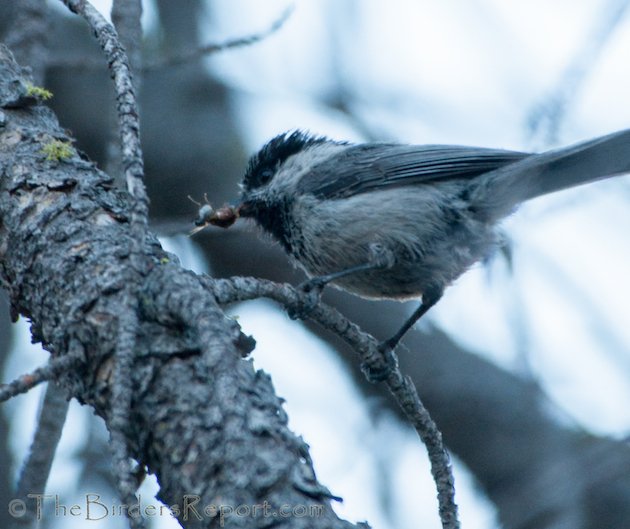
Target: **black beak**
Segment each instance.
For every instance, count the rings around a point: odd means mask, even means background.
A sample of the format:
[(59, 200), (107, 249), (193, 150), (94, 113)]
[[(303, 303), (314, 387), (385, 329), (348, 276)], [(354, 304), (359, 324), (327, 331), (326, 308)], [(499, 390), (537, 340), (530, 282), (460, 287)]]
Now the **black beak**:
[(242, 199), (232, 206), (232, 207), (236, 212), (239, 217), (249, 217), (253, 216), (254, 212), (254, 204), (246, 199)]

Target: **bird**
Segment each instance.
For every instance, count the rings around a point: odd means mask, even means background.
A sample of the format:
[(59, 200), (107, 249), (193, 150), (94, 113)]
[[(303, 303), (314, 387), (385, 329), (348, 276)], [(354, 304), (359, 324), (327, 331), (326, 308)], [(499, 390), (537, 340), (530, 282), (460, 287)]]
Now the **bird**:
[(499, 223), (523, 202), (546, 194), (628, 172), (630, 168), (630, 129), (567, 147), (541, 153), (455, 145), (412, 145), (388, 142), (350, 143), (294, 129), (275, 136), (250, 158), (242, 181), (240, 197), (234, 204), (215, 210), (207, 209), (196, 224), (229, 227), (239, 218), (251, 219), (281, 245), (295, 265), (303, 269), (309, 278), (302, 286), (303, 290), (320, 292), (327, 284), (365, 298), (399, 300), (421, 299), (421, 303), (394, 335), (379, 346), (382, 351), (392, 351), (408, 331), (442, 297), (444, 290), (475, 263), (488, 257), (499, 245)]

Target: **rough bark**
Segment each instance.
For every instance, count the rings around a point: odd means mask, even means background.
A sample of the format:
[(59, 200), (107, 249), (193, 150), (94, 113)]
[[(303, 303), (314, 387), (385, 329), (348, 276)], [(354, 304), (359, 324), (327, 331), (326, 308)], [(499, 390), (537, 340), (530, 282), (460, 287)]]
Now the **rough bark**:
[[(159, 498), (168, 505), (179, 505), (183, 527), (215, 527), (222, 521), (229, 527), (252, 527), (252, 508), (266, 504), (275, 515), (258, 510), (255, 526), (275, 524), (280, 527), (352, 527), (333, 514), (326, 489), (316, 482), (306, 445), (286, 428), (287, 418), (267, 376), (242, 357), (251, 350), (251, 341), (242, 335), (236, 323), (226, 317), (194, 273), (181, 269), (174, 255), (166, 254), (150, 235), (139, 249), (131, 236), (127, 195), (114, 187), (112, 179), (74, 149), (51, 155), (50, 146), (71, 141), (50, 110), (29, 95), (24, 75), (5, 48), (0, 54), (0, 278), (10, 297), (12, 318), (20, 316), (30, 319), (33, 339), (41, 342), (54, 358), (68, 354), (81, 355), (82, 364), (59, 379), (69, 396), (91, 406), (108, 424), (117, 403), (111, 400), (113, 365), (121, 317), (120, 307), (134, 306), (129, 297), (139, 289), (140, 293), (133, 385), (132, 415), (126, 437), (133, 456), (159, 477)], [(250, 516), (233, 514), (223, 519), (202, 513), (205, 505), (249, 508)], [(192, 495), (203, 521), (190, 510), (188, 520), (183, 519), (186, 495)], [(292, 515), (281, 515), (279, 507), (298, 508)], [(314, 505), (320, 509), (314, 517), (303, 515)], [(143, 258), (130, 262), (139, 253)]]

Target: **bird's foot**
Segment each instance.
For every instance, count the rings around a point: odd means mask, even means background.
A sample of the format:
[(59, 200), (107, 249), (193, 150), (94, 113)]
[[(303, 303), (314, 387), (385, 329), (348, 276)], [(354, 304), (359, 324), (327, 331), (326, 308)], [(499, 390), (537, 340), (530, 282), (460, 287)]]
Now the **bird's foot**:
[(387, 379), (390, 375), (398, 366), (398, 359), (394, 352), (397, 341), (391, 344), (392, 339), (381, 342), (377, 348), (379, 354), (370, 359), (366, 360), (361, 366), (362, 371), (368, 380), (373, 383), (378, 383)]
[(297, 306), (291, 308), (288, 312), (289, 317), (294, 320), (299, 319), (306, 319), (316, 306), (321, 299), (322, 292), (328, 281), (324, 278), (320, 277), (316, 277), (305, 281), (295, 288), (303, 293), (299, 298)]

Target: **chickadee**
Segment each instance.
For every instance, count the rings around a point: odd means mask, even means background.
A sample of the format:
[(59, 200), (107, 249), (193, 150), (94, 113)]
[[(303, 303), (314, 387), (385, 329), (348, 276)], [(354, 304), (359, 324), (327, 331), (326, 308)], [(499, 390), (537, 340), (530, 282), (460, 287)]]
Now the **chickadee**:
[[(422, 303), (396, 334), (382, 344), (383, 350), (392, 349), (421, 316), (440, 299), (445, 288), (476, 262), (488, 256), (498, 243), (497, 222), (512, 212), (519, 203), (537, 196), (628, 171), (630, 144), (627, 131), (571, 147), (538, 155), (516, 151), (447, 145), (405, 145), (390, 143), (351, 144), (295, 131), (276, 136), (251, 158), (243, 180), (240, 201), (234, 207), (217, 209), (217, 222), (208, 222), (227, 227), (239, 216), (253, 219), (262, 229), (272, 235), (311, 279), (306, 286), (322, 288), (327, 283), (365, 298), (404, 300), (422, 298)], [(624, 160), (609, 159), (622, 151)]]

